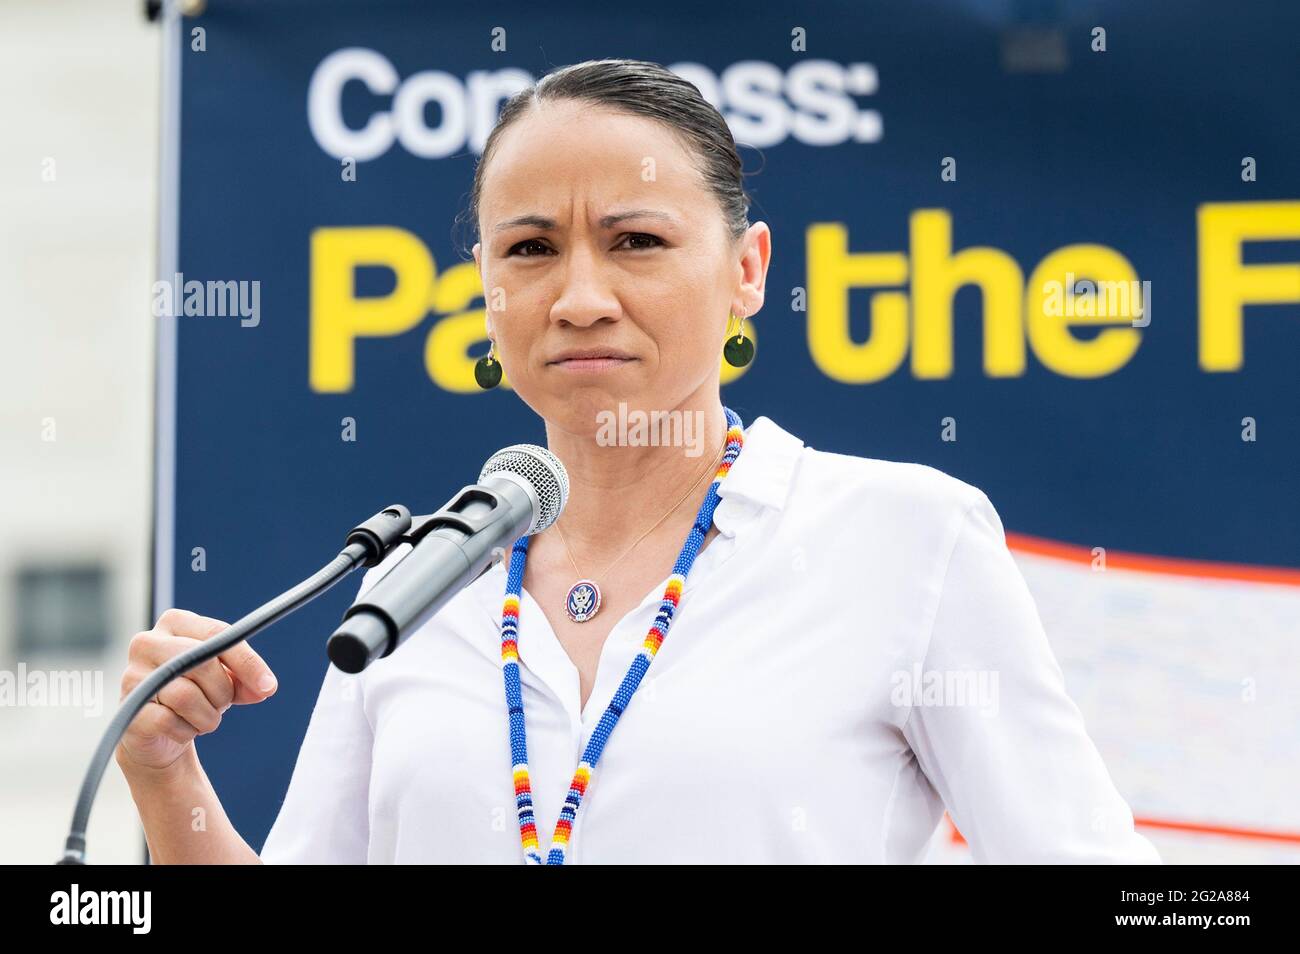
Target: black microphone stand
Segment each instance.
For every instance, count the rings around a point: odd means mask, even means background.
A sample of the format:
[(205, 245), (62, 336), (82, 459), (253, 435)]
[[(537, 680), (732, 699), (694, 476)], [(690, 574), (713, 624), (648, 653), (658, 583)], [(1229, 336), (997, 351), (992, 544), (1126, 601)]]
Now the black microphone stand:
[(106, 767), (121, 738), (138, 712), (170, 681), (253, 635), (319, 596), (359, 566), (375, 566), (400, 543), (416, 543), (429, 529), (433, 515), (413, 518), (406, 506), (394, 505), (376, 514), (349, 532), (344, 549), (323, 568), (293, 588), (261, 606), (224, 630), (169, 660), (151, 673), (127, 696), (101, 738), (83, 780), (63, 854), (56, 864), (85, 865), (86, 833), (90, 812)]

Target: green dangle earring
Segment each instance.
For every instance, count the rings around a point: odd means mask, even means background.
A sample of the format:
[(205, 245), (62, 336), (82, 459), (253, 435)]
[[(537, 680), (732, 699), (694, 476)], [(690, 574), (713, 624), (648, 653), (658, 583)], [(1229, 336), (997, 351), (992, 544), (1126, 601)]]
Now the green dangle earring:
[(729, 333), (736, 317), (733, 310), (729, 313), (728, 330), (728, 336), (724, 346), (724, 357), (727, 362), (734, 367), (745, 367), (752, 361), (754, 354), (754, 341), (744, 335), (744, 329), (745, 317), (741, 317), (738, 333), (734, 337)]
[(489, 353), (477, 360), (474, 367), (474, 374), (476, 382), (480, 388), (486, 390), (494, 388), (501, 382), (502, 372), (500, 362), (495, 358), (494, 351), (495, 341), (490, 341)]

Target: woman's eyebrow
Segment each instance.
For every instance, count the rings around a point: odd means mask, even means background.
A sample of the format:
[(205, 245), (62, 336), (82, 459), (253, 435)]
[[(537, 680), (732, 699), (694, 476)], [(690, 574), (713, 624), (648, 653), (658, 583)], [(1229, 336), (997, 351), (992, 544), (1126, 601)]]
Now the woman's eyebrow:
[(494, 228), (494, 232), (500, 232), (517, 226), (529, 226), (544, 230), (552, 230), (556, 228), (555, 220), (540, 215), (529, 214), (515, 217), (497, 224)]
[(669, 224), (676, 224), (676, 218), (663, 211), (648, 209), (635, 209), (605, 216), (601, 218), (599, 223), (601, 228), (607, 229), (624, 220), (636, 218), (650, 218), (662, 220)]
[[(598, 221), (601, 228), (608, 229), (625, 220), (637, 218), (649, 218), (658, 219), (673, 225), (678, 224), (675, 217), (663, 211), (650, 209), (634, 209), (604, 216)], [(515, 227), (528, 226), (546, 231), (556, 229), (556, 220), (537, 214), (526, 214), (509, 219), (499, 223), (494, 228), (494, 232), (501, 232)]]

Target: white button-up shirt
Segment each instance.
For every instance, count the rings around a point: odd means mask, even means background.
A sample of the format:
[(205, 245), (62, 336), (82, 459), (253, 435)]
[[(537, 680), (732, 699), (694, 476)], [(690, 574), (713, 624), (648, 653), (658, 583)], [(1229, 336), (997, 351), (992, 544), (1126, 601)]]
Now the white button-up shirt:
[[(947, 809), (978, 862), (1160, 862), (1116, 789), (1066, 688), (1028, 589), (1006, 546), (998, 514), (983, 491), (928, 466), (817, 451), (763, 416), (747, 427), (742, 452), (720, 487), (719, 532), (694, 562), (667, 637), (609, 739), (578, 812), (565, 863), (919, 862)], [(260, 854), (266, 863), (522, 863), (523, 857), (515, 807), (499, 636), (506, 566), (498, 562), (398, 649), (357, 676), (328, 667), (281, 811)], [(652, 625), (669, 576), (608, 633), (589, 701), (580, 707), (579, 675), (531, 593), (522, 593), (518, 645), (534, 806), (543, 857), (581, 752)], [(400, 559), (405, 546), (365, 575), (363, 591)]]

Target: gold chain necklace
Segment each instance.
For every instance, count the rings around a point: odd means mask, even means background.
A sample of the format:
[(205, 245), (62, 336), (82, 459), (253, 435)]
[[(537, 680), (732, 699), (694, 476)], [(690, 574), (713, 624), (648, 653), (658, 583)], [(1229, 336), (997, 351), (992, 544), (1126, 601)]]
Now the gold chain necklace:
[[(565, 608), (570, 619), (579, 623), (592, 619), (600, 609), (602, 593), (595, 578), (583, 578), (558, 521), (553, 525), (559, 535), (570, 562), (579, 578), (569, 589), (566, 595)], [(722, 450), (703, 473), (694, 480), (686, 492), (673, 506), (597, 576), (604, 576), (648, 535), (681, 506), (695, 489), (703, 477), (715, 470), (726, 449), (725, 441)]]

